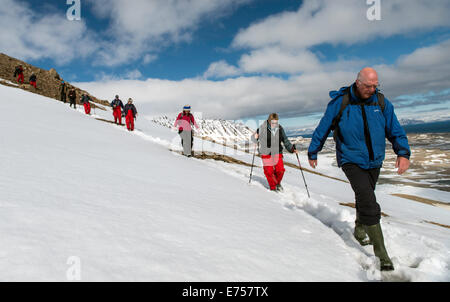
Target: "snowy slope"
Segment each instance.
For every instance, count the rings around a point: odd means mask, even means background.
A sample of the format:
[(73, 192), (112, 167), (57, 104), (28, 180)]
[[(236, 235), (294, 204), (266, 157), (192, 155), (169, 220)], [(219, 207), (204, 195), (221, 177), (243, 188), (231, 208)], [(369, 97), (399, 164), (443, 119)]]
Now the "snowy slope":
[[(287, 168), (284, 182), (286, 191), (283, 195), (269, 192), (260, 166), (255, 168), (252, 186), (248, 184), (249, 167), (208, 160), (188, 159), (168, 149), (179, 150), (179, 138), (175, 132), (139, 117), (136, 124), (138, 131), (130, 133), (120, 127), (102, 122), (71, 109), (67, 105), (12, 88), (0, 86), (1, 100), (10, 112), (0, 120), (2, 126), (0, 162), (0, 246), (0, 281), (25, 280), (66, 280), (70, 257), (74, 256), (81, 260), (81, 280), (86, 281), (358, 281), (378, 280), (450, 281), (450, 229), (422, 222), (425, 220), (450, 225), (450, 211), (381, 193), (378, 194), (383, 211), (391, 216), (383, 219), (387, 247), (397, 268), (396, 272), (382, 275), (376, 269), (376, 262), (370, 247), (360, 247), (351, 237), (355, 210), (341, 206), (338, 202), (353, 202), (353, 193), (348, 184), (311, 174), (305, 173), (312, 196), (308, 199), (298, 170)], [(193, 149), (225, 153), (248, 162), (252, 159), (249, 154), (197, 139)], [(96, 112), (109, 120), (111, 112)], [(293, 155), (287, 155), (286, 160), (295, 162)]]
[(82, 280), (218, 281), (235, 280), (358, 280), (359, 268), (338, 236), (307, 213), (288, 211), (273, 201), (275, 197), (257, 187), (250, 187), (244, 182), (199, 161), (187, 159), (115, 126), (100, 122), (69, 109), (67, 105), (10, 88), (1, 87), (2, 100), (11, 112), (1, 122), (3, 130), (1, 141), (0, 210), (0, 254), (0, 280), (65, 280), (68, 257), (75, 256), (81, 260)]

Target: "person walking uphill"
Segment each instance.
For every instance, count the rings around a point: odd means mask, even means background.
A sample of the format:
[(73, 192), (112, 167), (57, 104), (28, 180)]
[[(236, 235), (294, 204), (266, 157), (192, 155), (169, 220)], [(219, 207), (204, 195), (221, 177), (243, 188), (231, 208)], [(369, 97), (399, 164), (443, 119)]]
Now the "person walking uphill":
[(299, 153), (296, 149), (295, 145), (291, 144), (287, 137), (283, 128), (279, 123), (279, 115), (273, 112), (264, 123), (260, 126), (252, 137), (252, 141), (255, 142), (259, 141), (260, 145), (258, 150), (263, 162), (264, 173), (266, 177), (271, 191), (283, 192), (281, 184), (285, 170), (283, 160), (283, 149), (282, 142), (290, 153)]
[(380, 224), (381, 210), (375, 195), (375, 188), (385, 156), (385, 143), (386, 138), (390, 141), (397, 156), (396, 167), (400, 176), (409, 168), (409, 160), (411, 152), (405, 132), (400, 125), (394, 111), (393, 104), (378, 91), (378, 76), (375, 70), (367, 67), (359, 72), (356, 82), (348, 87), (344, 87), (337, 91), (330, 92), (331, 99), (325, 113), (314, 133), (308, 151), (309, 163), (314, 169), (317, 165), (317, 155), (321, 150), (332, 129), (336, 143), (336, 154), (338, 166), (342, 168), (348, 179), (355, 194), (356, 204), (356, 217), (354, 235), (361, 245), (373, 244), (375, 256), (380, 259), (380, 267), (381, 271), (394, 270), (393, 264), (387, 253)]
[(173, 127), (178, 128), (178, 132), (181, 137), (182, 144), (183, 148), (183, 153), (185, 156), (192, 157), (193, 137), (193, 131), (191, 125), (194, 125), (198, 130), (199, 128), (193, 116), (190, 112), (191, 106), (187, 105), (183, 107), (183, 111), (178, 116)]
[(124, 110), (126, 121), (126, 125), (128, 130), (130, 131), (134, 131), (134, 120), (136, 119), (137, 113), (136, 107), (132, 103), (133, 101), (130, 97), (128, 100), (128, 103), (125, 105)]
[(116, 95), (114, 100), (111, 102), (111, 106), (113, 109), (113, 114), (116, 125), (119, 120), (119, 125), (122, 125), (121, 120), (122, 122), (122, 111), (124, 108), (122, 101), (120, 100), (118, 95)]

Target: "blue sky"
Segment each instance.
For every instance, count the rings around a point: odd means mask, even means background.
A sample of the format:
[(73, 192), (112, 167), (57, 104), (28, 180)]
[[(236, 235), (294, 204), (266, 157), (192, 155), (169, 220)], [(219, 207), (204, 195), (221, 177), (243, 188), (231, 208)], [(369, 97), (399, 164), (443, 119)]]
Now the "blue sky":
[[(449, 118), (450, 46), (450, 4), (446, 1), (400, 0), (380, 1), (381, 20), (367, 21), (366, 12), (371, 6), (357, 0), (330, 1), (322, 0), (297, 1), (291, 0), (217, 0), (170, 1), (81, 0), (81, 21), (70, 21), (66, 19), (67, 1), (33, 0), (2, 0), (8, 2), (0, 10), (0, 33), (3, 42), (0, 51), (46, 69), (55, 67), (66, 80), (77, 83), (102, 98), (110, 98), (117, 93), (133, 96), (149, 114), (175, 113), (182, 104), (189, 103), (206, 117), (236, 119), (261, 118), (272, 112), (279, 112), (283, 123), (289, 127), (310, 127), (317, 123), (329, 100), (328, 92), (351, 83), (362, 66), (375, 66), (379, 72), (381, 85), (387, 97), (396, 105), (399, 118), (409, 119), (416, 117), (419, 112), (430, 120)], [(20, 15), (25, 24), (25, 29), (18, 29), (12, 21)]]
[[(207, 69), (210, 63), (222, 59), (236, 61), (244, 51), (230, 51), (229, 46), (240, 29), (248, 27), (251, 23), (279, 12), (298, 9), (300, 1), (290, 0), (260, 0), (250, 2), (234, 9), (219, 19), (206, 18), (202, 20), (194, 32), (192, 41), (162, 48), (158, 55), (158, 59), (151, 64), (125, 64), (108, 68), (104, 66), (96, 70), (114, 76), (123, 76), (124, 71), (139, 68), (143, 78), (147, 77), (177, 80), (199, 76)], [(95, 56), (84, 60), (76, 60), (60, 66), (61, 72), (68, 80), (87, 81), (97, 80), (95, 72), (92, 72), (91, 65), (95, 60)], [(107, 31), (110, 22), (110, 18), (100, 18), (92, 13), (92, 5), (87, 1), (81, 0), (81, 17), (88, 27), (96, 31)], [(67, 5), (64, 0), (60, 1), (42, 0), (30, 0), (22, 2), (28, 2), (31, 7), (39, 13), (57, 12), (64, 16), (71, 5)], [(45, 68), (52, 68), (55, 64), (54, 60), (48, 59), (33, 60), (33, 62)]]

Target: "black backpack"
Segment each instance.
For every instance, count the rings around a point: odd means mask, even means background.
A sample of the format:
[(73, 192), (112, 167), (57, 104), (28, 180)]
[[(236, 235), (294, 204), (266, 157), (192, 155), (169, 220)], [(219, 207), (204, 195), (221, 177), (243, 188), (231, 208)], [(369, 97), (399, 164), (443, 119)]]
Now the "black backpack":
[(15, 77), (19, 75), (21, 71), (19, 66), (18, 65), (15, 69), (14, 76)]
[[(338, 114), (333, 120), (331, 125), (331, 129), (333, 132), (333, 137), (334, 141), (336, 141), (338, 137), (339, 135), (340, 137), (339, 124), (340, 120), (342, 116), (344, 110), (350, 103), (350, 87), (348, 87), (344, 95), (343, 96), (341, 105), (340, 110)], [(375, 104), (378, 104), (381, 108), (382, 112), (384, 112), (385, 106), (385, 98), (383, 94), (379, 92), (377, 92), (377, 96), (378, 102)], [(362, 108), (362, 110), (364, 105), (365, 107), (365, 103), (358, 103)]]

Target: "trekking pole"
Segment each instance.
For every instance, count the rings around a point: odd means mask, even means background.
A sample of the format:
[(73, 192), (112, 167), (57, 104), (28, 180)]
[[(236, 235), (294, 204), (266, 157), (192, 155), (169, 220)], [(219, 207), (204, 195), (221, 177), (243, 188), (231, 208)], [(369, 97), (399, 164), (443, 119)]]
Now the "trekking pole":
[(251, 171), (249, 182), (250, 185), (251, 182), (253, 169), (254, 165), (254, 161), (255, 157), (257, 144), (255, 144), (255, 146), (253, 156), (252, 162)]
[(304, 182), (305, 186), (308, 196), (309, 199), (310, 197), (310, 196), (308, 188), (304, 175), (303, 170), (301, 166), (298, 154), (296, 152), (296, 155), (298, 162), (302, 175)]

